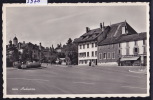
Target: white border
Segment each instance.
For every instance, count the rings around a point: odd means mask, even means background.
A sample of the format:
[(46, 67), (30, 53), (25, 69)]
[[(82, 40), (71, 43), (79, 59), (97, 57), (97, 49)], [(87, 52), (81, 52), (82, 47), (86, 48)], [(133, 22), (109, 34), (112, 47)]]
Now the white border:
[[(18, 4), (3, 4), (3, 9), (2, 7), (3, 12), (2, 16), (3, 20), (3, 51), (3, 78), (4, 82), (3, 87), (3, 98), (38, 98), (36, 97), (43, 98), (58, 98), (58, 97), (63, 98), (70, 97), (68, 98), (83, 97), (94, 97), (92, 98), (101, 97), (144, 97), (149, 96), (150, 82), (149, 80), (150, 76), (149, 69), (150, 71), (150, 53), (149, 48), (150, 50), (149, 39), (150, 38), (149, 31), (150, 24), (149, 21), (149, 4), (148, 2), (144, 3), (139, 2), (131, 3), (132, 2), (124, 3), (119, 2), (117, 3), (64, 3), (56, 4), (54, 3), (46, 5), (28, 5), (21, 3), (23, 4), (16, 3)], [(146, 94), (52, 94), (54, 95), (48, 94), (43, 94), (25, 95), (10, 95), (6, 94), (6, 82), (7, 84), (6, 75), (7, 75), (6, 68), (6, 8), (9, 7), (31, 7), (54, 6), (135, 6), (133, 5), (137, 6), (141, 6), (142, 5), (147, 7), (147, 14), (146, 12), (147, 18), (146, 20), (147, 28), (147, 60), (147, 92)]]

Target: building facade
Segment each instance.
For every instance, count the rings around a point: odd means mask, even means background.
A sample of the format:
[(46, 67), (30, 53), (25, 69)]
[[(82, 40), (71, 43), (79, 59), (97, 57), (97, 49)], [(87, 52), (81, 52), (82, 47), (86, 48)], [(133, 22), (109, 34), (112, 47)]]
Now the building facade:
[(102, 23), (104, 24), (100, 23), (100, 28), (90, 30), (90, 28), (86, 27), (86, 33), (81, 36), (73, 41), (76, 43), (77, 43), (78, 47), (78, 65), (90, 65), (88, 64), (93, 63), (97, 65), (97, 51), (98, 45), (97, 47), (98, 42), (102, 40), (104, 37), (104, 35), (103, 34), (106, 27), (105, 28), (104, 23)]
[(117, 62), (119, 58), (120, 52), (119, 54), (119, 50), (118, 52), (119, 48), (118, 44), (112, 44), (108, 45), (98, 46), (98, 65), (102, 65), (106, 64), (110, 63), (108, 64), (114, 64), (112, 65), (117, 64)]
[(146, 37), (147, 39), (146, 35), (147, 33), (145, 32), (143, 33), (138, 33), (138, 34), (125, 37), (124, 37), (121, 39), (119, 44), (120, 44), (121, 57), (120, 58), (120, 65), (124, 65), (123, 66), (125, 65), (134, 66), (139, 66), (141, 65), (146, 66), (147, 62), (147, 42)]
[(88, 62), (95, 62), (93, 63), (97, 64), (97, 41), (92, 41), (90, 42), (80, 43), (78, 49), (78, 59), (79, 57), (78, 61), (79, 65), (86, 65), (90, 63)]
[(98, 43), (98, 65), (103, 65), (108, 64), (106, 65), (110, 64), (111, 66), (111, 64), (115, 65), (113, 64), (117, 65), (121, 54), (120, 53), (121, 51), (119, 50), (120, 46), (120, 44), (118, 44), (119, 41), (124, 35), (125, 37), (132, 34), (137, 34), (137, 33), (125, 20), (124, 22), (116, 23), (109, 26), (108, 25), (109, 29), (105, 34), (107, 35), (105, 35), (105, 39), (104, 39)]
[(98, 65), (103, 65), (107, 64), (108, 65), (110, 64), (122, 66), (137, 66), (144, 65), (144, 67), (147, 63), (147, 58), (146, 54), (147, 50), (146, 37), (146, 32), (142, 33), (133, 33), (128, 34), (128, 32), (125, 34), (123, 33), (117, 37), (113, 37), (108, 40), (109, 39), (105, 39), (105, 40), (100, 42), (98, 48), (98, 56), (99, 54), (98, 61)]

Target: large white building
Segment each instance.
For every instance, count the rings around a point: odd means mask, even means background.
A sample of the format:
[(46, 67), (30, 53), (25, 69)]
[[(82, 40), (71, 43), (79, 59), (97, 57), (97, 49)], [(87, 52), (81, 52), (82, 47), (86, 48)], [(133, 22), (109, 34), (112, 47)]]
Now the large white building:
[(78, 55), (79, 53), (78, 57), (78, 61), (79, 65), (84, 65), (89, 64), (90, 61), (94, 61), (92, 62), (97, 63), (97, 41), (90, 41), (92, 42), (88, 42), (80, 43), (78, 49)]
[(73, 41), (76, 43), (78, 43), (78, 65), (89, 65), (89, 62), (95, 62), (93, 63), (97, 64), (97, 45), (98, 41), (100, 41), (105, 37), (101, 34), (103, 34), (105, 29), (104, 23), (102, 23), (104, 24), (100, 23), (100, 28), (90, 30), (87, 26), (86, 29), (86, 33), (81, 36)]

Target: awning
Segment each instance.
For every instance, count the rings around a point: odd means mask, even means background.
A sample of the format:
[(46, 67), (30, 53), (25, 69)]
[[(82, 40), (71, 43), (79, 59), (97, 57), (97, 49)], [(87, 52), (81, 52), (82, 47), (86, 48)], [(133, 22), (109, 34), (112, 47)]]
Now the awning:
[(125, 58), (121, 58), (120, 61), (127, 61), (138, 60), (139, 57), (123, 57)]

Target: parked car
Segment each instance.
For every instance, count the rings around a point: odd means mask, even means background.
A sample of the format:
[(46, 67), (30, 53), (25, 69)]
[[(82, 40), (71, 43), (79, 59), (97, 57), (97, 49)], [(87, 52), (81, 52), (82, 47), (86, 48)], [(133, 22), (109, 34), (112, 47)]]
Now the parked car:
[(34, 68), (41, 67), (41, 63), (39, 62), (32, 61), (34, 62), (27, 61), (26, 63), (22, 63), (21, 67), (22, 69), (29, 68)]
[(21, 64), (22, 66), (21, 62), (17, 61), (15, 62), (13, 62), (13, 67), (17, 68), (21, 68)]

